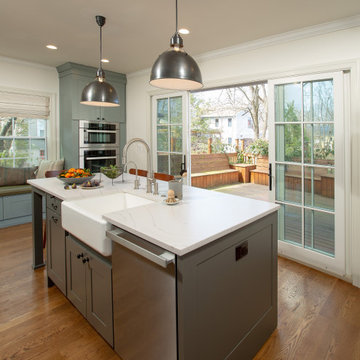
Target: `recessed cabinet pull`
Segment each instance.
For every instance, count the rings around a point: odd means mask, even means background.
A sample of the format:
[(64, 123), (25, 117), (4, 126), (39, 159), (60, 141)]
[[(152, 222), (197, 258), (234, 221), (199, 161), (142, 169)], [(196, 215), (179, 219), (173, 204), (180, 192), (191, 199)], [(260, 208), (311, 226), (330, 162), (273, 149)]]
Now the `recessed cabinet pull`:
[(85, 255), (82, 253), (78, 254), (77, 255), (78, 260), (79, 259), (83, 257)]
[(242, 243), (242, 244), (235, 248), (235, 260), (237, 261), (243, 258), (247, 255), (248, 255), (248, 241), (246, 241)]
[(59, 223), (58, 222), (58, 219), (53, 216), (52, 215), (52, 219), (55, 224)]
[(89, 258), (87, 257), (83, 259), (82, 258), (82, 262), (85, 264), (87, 262), (89, 262)]

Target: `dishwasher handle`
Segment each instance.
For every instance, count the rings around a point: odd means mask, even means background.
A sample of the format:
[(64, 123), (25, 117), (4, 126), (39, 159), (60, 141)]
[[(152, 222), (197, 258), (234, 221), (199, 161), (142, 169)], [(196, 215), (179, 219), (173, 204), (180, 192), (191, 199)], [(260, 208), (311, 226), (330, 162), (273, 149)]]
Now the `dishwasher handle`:
[(169, 252), (165, 251), (160, 255), (155, 254), (152, 252), (120, 236), (119, 235), (119, 230), (108, 230), (106, 233), (109, 238), (114, 241), (128, 249), (145, 258), (159, 265), (164, 268), (167, 268), (168, 265), (175, 262), (175, 255)]

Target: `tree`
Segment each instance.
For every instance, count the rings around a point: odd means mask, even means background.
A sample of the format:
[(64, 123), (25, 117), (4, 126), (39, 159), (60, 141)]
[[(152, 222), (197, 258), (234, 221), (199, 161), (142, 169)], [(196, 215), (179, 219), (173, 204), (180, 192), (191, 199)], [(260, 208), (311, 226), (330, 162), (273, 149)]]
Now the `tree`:
[(265, 138), (268, 126), (267, 93), (265, 84), (255, 84), (257, 85), (241, 86), (223, 89), (223, 96), (219, 97), (217, 108), (232, 111), (235, 113), (243, 112), (243, 115), (249, 114), (252, 121), (255, 139), (261, 138)]
[(207, 146), (208, 138), (213, 136), (214, 134), (218, 134), (217, 130), (210, 129), (209, 123), (209, 119), (202, 116), (213, 110), (210, 102), (200, 98), (193, 94), (190, 94), (191, 114), (191, 153), (207, 152)]

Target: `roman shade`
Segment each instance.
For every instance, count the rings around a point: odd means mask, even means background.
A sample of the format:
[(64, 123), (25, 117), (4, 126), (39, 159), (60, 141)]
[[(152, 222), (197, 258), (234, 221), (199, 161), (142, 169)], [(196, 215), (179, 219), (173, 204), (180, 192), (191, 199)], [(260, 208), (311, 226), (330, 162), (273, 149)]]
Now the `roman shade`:
[(12, 117), (35, 118), (48, 119), (50, 112), (50, 97), (41, 95), (21, 93), (17, 92), (4, 90), (0, 90), (0, 117)]

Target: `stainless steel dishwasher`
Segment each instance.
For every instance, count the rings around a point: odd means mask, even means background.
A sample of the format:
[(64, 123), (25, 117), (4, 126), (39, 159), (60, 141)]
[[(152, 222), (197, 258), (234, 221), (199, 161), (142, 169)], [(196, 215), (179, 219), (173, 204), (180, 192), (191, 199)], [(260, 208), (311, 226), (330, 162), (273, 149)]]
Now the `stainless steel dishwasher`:
[(114, 341), (114, 348), (123, 360), (177, 360), (176, 304), (176, 276), (175, 255), (136, 236), (120, 229), (116, 229), (107, 232), (108, 237), (113, 240), (112, 266), (113, 274)]

